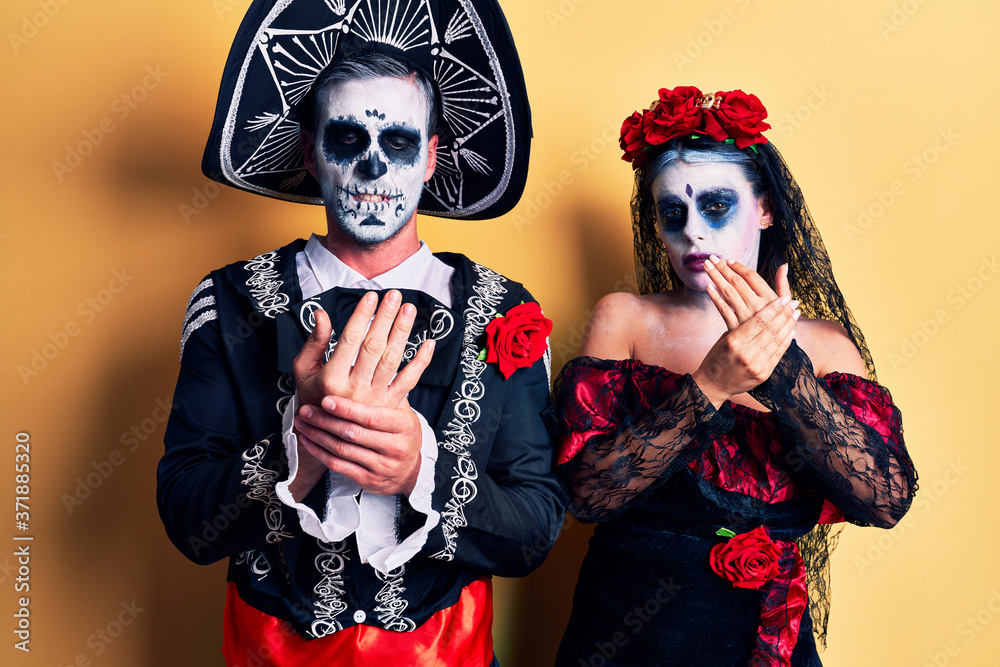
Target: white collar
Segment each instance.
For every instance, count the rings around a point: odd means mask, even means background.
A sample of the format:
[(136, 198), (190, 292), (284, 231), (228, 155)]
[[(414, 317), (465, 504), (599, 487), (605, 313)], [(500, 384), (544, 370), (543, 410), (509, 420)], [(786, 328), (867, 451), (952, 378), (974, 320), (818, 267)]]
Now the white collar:
[(395, 267), (369, 280), (347, 265), (329, 250), (314, 233), (307, 243), (304, 253), (321, 292), (337, 287), (355, 287), (363, 289), (416, 289), (425, 292), (447, 306), (451, 307), (450, 280), (453, 269), (436, 258), (425, 243), (421, 240), (419, 249)]

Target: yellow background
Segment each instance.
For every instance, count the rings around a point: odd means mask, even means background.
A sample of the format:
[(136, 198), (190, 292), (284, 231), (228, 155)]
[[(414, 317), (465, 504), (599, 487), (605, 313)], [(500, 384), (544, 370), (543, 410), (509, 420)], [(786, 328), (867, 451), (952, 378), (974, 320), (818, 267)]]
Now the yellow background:
[[(626, 114), (651, 102), (659, 86), (696, 85), (707, 91), (741, 88), (757, 94), (770, 110), (771, 137), (791, 165), (829, 246), (841, 286), (867, 336), (879, 370), (903, 412), (908, 445), (920, 472), (919, 500), (902, 526), (889, 532), (848, 527), (836, 556), (828, 665), (989, 665), (1000, 655), (1000, 536), (996, 524), (996, 355), (998, 215), (997, 31), (1000, 11), (993, 2), (908, 0), (846, 2), (513, 0), (504, 3), (526, 73), (535, 129), (528, 186), (517, 209), (489, 223), (421, 219), (422, 236), (435, 250), (458, 250), (527, 284), (556, 323), (552, 341), (557, 368), (572, 356), (594, 301), (607, 291), (630, 288), (633, 274), (628, 212), (632, 170), (618, 158), (617, 129)], [(3, 436), (0, 553), (0, 662), (21, 665), (218, 665), (225, 565), (198, 567), (184, 560), (167, 541), (154, 508), (154, 476), (164, 428), (157, 402), (168, 403), (176, 375), (180, 323), (191, 288), (210, 270), (324, 228), (322, 211), (212, 186), (198, 171), (222, 66), (248, 0), (111, 1), (7, 0), (0, 9), (3, 107), (0, 238)], [(504, 665), (550, 665), (590, 529), (571, 520), (546, 564), (525, 581), (498, 581), (496, 637)], [(31, 439), (31, 654), (14, 651), (14, 444), (20, 430)], [(67, 507), (65, 497), (113, 456), (113, 471), (82, 503)], [(44, 350), (51, 357), (37, 375), (22, 374)], [(88, 153), (67, 171), (69, 149)], [(109, 644), (97, 632), (117, 633), (120, 619), (129, 622)], [(134, 426), (146, 439), (122, 442)]]

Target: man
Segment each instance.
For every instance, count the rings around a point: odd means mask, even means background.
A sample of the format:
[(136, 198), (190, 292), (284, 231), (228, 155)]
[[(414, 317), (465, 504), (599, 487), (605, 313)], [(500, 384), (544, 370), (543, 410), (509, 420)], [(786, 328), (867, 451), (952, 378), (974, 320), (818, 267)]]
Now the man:
[[(158, 476), (158, 503), (169, 537), (195, 563), (230, 558), (223, 650), (228, 664), (489, 664), (492, 660), (490, 575), (521, 576), (538, 567), (555, 537), (564, 511), (552, 472), (552, 444), (540, 418), (548, 393), (546, 337), (550, 327), (522, 286), (457, 254), (432, 255), (417, 235), (417, 211), (485, 218), (511, 208), (523, 186), (527, 139), (527, 109), (509, 33), (494, 3), (427, 3), (361, 2), (354, 4), (298, 0), (253, 3), (240, 30), (224, 77), (217, 120), (206, 153), (206, 173), (226, 183), (272, 196), (311, 201), (319, 192), (327, 217), (327, 232), (211, 273), (194, 291), (185, 318), (180, 376)], [(294, 48), (327, 53), (304, 89), (292, 64), (309, 61)], [(273, 77), (280, 99), (275, 103), (250, 99), (264, 88), (257, 77)], [(475, 86), (448, 90), (443, 82), (461, 72), (478, 74)]]

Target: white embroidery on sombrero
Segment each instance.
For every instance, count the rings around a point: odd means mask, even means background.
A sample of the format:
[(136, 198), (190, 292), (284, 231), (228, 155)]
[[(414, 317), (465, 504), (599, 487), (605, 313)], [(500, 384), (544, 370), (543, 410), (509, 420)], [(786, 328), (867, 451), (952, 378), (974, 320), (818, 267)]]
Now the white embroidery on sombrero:
[[(296, 187), (305, 177), (298, 123), (288, 118), (292, 108), (301, 101), (320, 72), (334, 58), (341, 36), (350, 34), (361, 39), (391, 45), (403, 51), (429, 48), (434, 57), (433, 74), (441, 96), (443, 119), (453, 138), (448, 145), (439, 147), (437, 171), (424, 189), (445, 210), (432, 213), (446, 218), (472, 215), (493, 205), (505, 192), (513, 170), (515, 131), (504, 75), (485, 29), (469, 0), (456, 0), (460, 6), (447, 22), (443, 44), (429, 1), (403, 2), (396, 0), (356, 0), (348, 11), (346, 3), (324, 0), (325, 6), (337, 16), (329, 26), (308, 30), (290, 30), (271, 28), (293, 0), (279, 0), (264, 20), (246, 56), (236, 84), (223, 133), (220, 162), (227, 180), (251, 191), (296, 201), (320, 204), (322, 198), (273, 189)], [(255, 132), (271, 127), (264, 139), (241, 165), (234, 168), (233, 159), (245, 145), (234, 146), (235, 127), (248, 71), (253, 63), (265, 64), (279, 97), (281, 108), (258, 111), (243, 129)], [(464, 146), (493, 122), (504, 123), (503, 167), (491, 192), (476, 197), (479, 201), (467, 202), (464, 186), (466, 173), (492, 174), (482, 155)], [(483, 72), (443, 47), (470, 36), (477, 35), (487, 64)], [(273, 185), (261, 185), (256, 176), (284, 173), (302, 176), (301, 180), (281, 179)]]
[[(424, 7), (425, 11), (420, 9), (426, 4), (422, 2), (412, 6), (409, 1), (401, 13), (398, 2), (376, 2), (373, 7), (370, 2), (366, 5), (358, 1), (345, 21), (353, 21), (352, 26), (356, 35), (370, 42), (387, 44), (404, 51), (428, 45), (437, 41), (436, 29), (431, 20), (429, 7)], [(394, 5), (392, 9), (387, 8), (390, 4)], [(365, 7), (371, 12), (366, 14)]]
[(480, 173), (486, 174), (491, 171), (490, 167), (487, 161), (484, 157), (472, 150), (461, 148), (459, 153), (468, 163), (471, 168)]
[(324, 0), (329, 8), (336, 14), (342, 16), (346, 11), (346, 0)]
[(457, 10), (449, 22), (445, 34), (445, 43), (450, 44), (463, 38), (467, 37), (471, 34), (472, 28), (471, 22), (466, 15), (463, 15)]
[(253, 174), (286, 172), (293, 173), (305, 173), (303, 162), (303, 152), (298, 123), (282, 118), (272, 129), (265, 140), (253, 155), (237, 172), (240, 176), (248, 176)]
[(297, 185), (306, 178), (306, 172), (302, 171), (286, 179), (281, 182), (281, 187), (287, 189), (288, 189)]
[(247, 123), (246, 129), (252, 132), (262, 129), (273, 123), (281, 117), (277, 114), (273, 113), (265, 113), (259, 115), (255, 118)]

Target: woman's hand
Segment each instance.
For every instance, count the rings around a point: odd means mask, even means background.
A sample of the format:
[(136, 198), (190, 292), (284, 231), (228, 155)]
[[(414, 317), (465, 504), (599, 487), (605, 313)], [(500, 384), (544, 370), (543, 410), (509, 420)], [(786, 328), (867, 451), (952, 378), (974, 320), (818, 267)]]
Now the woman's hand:
[[(723, 261), (713, 255), (705, 264), (706, 273), (713, 282), (708, 289), (709, 295), (727, 324), (728, 329), (732, 331), (760, 311), (777, 298), (791, 296), (787, 277), (788, 265), (784, 264), (777, 270), (775, 278), (777, 294), (757, 272), (734, 260)], [(797, 302), (791, 306), (793, 310), (797, 307)]]
[(793, 339), (795, 325), (800, 311), (792, 309), (790, 297), (785, 296), (777, 298), (723, 335), (710, 350), (693, 376), (703, 394), (718, 408), (731, 397), (750, 390), (768, 378)]
[(705, 264), (706, 272), (712, 281), (708, 289), (708, 294), (724, 319), (729, 331), (712, 347), (693, 377), (707, 397), (717, 408), (734, 395), (748, 391), (767, 379), (793, 339), (795, 324), (799, 316), (798, 303), (791, 300), (786, 263), (779, 268), (775, 276), (776, 294), (757, 272), (733, 260), (723, 261), (713, 255)]

